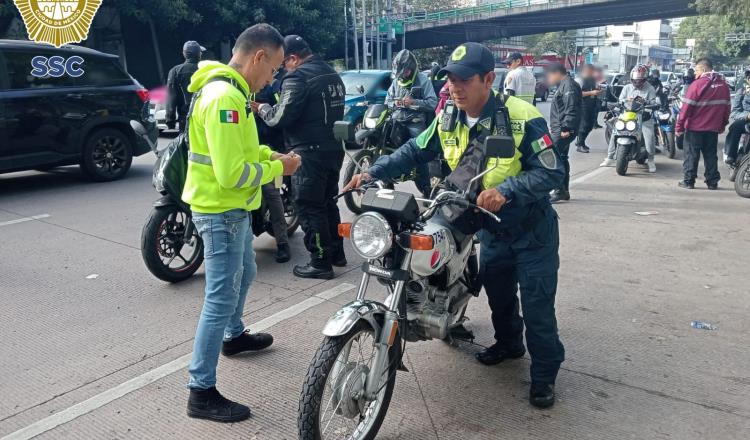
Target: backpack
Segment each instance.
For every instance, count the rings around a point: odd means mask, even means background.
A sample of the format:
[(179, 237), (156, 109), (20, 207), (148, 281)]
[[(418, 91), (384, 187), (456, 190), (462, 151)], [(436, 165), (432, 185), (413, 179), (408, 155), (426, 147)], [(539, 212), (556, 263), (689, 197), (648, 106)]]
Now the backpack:
[[(180, 200), (184, 187), (186, 179), (188, 166), (189, 144), (189, 132), (190, 118), (194, 110), (194, 106), (202, 91), (202, 89), (193, 94), (186, 118), (185, 130), (170, 142), (165, 149), (158, 153), (152, 176), (152, 183), (156, 190), (162, 194), (168, 195), (177, 200)], [(233, 79), (225, 77), (215, 77), (206, 82), (206, 84), (216, 81), (221, 81), (229, 83), (242, 92), (242, 90), (237, 83)]]

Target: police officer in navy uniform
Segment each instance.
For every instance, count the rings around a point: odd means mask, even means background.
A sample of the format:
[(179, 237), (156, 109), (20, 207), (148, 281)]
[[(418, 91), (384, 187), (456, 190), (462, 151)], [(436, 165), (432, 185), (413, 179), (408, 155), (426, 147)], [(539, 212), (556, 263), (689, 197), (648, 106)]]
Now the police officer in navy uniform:
[[(555, 400), (554, 385), (559, 368), (564, 359), (564, 348), (559, 338), (554, 305), (557, 283), (559, 237), (557, 216), (549, 201), (549, 192), (561, 186), (565, 173), (563, 164), (555, 151), (543, 116), (534, 106), (514, 96), (504, 98), (491, 91), (495, 77), (493, 56), (488, 48), (478, 43), (465, 43), (456, 49), (441, 74), (447, 74), (454, 108), (447, 107), (419, 137), (411, 140), (390, 155), (381, 157), (365, 173), (354, 176), (346, 188), (357, 187), (365, 180), (394, 178), (407, 172), (420, 163), (426, 163), (442, 155), (455, 174), (462, 164), (461, 156), (474, 140), (499, 131), (493, 120), (502, 120), (497, 114), (506, 113), (516, 147), (516, 156), (510, 159), (501, 159), (500, 165), (484, 177), (482, 189), (475, 201), (478, 205), (497, 214), (503, 222), (485, 221), (480, 234), (480, 276), (489, 299), (496, 341), (494, 345), (476, 354), (476, 358), (485, 365), (493, 365), (508, 359), (521, 358), (525, 353), (523, 338), (524, 323), (526, 328), (526, 341), (531, 357), (531, 376), (530, 403), (538, 407), (551, 407)], [(518, 286), (523, 317), (519, 314)]]

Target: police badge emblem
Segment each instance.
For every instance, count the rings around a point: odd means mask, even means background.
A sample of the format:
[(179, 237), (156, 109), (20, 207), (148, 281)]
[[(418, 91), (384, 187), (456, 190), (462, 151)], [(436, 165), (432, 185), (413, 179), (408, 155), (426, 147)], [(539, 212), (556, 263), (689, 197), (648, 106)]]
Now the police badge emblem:
[(27, 29), (29, 39), (38, 43), (47, 43), (58, 47), (70, 43), (78, 43), (86, 39), (90, 26), (102, 0), (13, 0), (20, 13)]

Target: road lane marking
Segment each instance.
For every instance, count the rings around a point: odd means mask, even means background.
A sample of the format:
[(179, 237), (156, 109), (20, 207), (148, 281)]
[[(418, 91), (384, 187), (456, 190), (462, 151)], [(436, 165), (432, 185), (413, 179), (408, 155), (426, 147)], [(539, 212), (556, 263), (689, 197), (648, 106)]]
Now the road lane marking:
[[(108, 404), (134, 391), (141, 389), (158, 380), (188, 367), (193, 353), (189, 353), (81, 402), (12, 433), (4, 437), (0, 440), (28, 440)], [(249, 326), (252, 333), (267, 329), (288, 319), (294, 317), (315, 306), (319, 305), (355, 288), (353, 284), (343, 283), (317, 294)]]
[(22, 218), (3, 222), (0, 222), (0, 227), (5, 226), (21, 223), (31, 221), (42, 219), (51, 217), (50, 216), (50, 214), (41, 214), (36, 216), (26, 217)]
[(571, 181), (569, 184), (571, 187), (585, 182), (597, 176), (606, 172), (610, 167), (600, 167)]

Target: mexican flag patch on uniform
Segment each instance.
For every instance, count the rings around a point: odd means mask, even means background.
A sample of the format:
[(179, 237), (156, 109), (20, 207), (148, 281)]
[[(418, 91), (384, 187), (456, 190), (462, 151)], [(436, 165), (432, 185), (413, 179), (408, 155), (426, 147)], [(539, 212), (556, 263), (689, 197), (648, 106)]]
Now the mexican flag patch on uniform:
[(239, 115), (238, 111), (234, 110), (220, 110), (220, 122), (225, 123), (239, 124)]
[(536, 140), (532, 142), (532, 148), (535, 153), (538, 153), (546, 149), (551, 147), (553, 143), (549, 135), (545, 134), (543, 137)]

